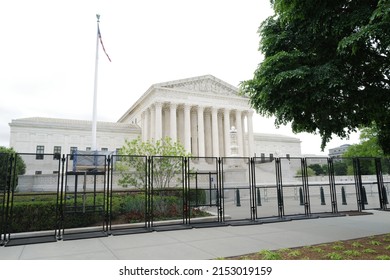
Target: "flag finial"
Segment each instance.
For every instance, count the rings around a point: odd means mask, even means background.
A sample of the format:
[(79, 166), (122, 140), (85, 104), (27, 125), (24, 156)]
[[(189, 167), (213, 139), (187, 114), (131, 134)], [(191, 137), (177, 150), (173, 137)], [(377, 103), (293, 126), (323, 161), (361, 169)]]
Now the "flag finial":
[(97, 21), (99, 22), (100, 18), (100, 15), (98, 14), (96, 14)]

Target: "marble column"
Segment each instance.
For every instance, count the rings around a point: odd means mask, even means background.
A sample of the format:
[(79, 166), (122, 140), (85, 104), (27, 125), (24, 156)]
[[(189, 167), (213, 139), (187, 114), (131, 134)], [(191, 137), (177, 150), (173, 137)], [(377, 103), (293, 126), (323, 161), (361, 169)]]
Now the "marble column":
[(164, 104), (162, 106), (162, 138), (169, 137), (170, 137), (169, 130), (170, 123), (169, 114), (170, 109)]
[(205, 139), (204, 122), (204, 118), (203, 111), (204, 113), (204, 108), (200, 106), (198, 106), (197, 109), (197, 114), (198, 132), (198, 156), (201, 157), (205, 157)]
[(204, 111), (204, 122), (205, 130), (204, 128), (205, 134), (205, 156), (207, 157), (211, 157), (213, 152), (212, 151), (212, 136), (211, 129), (212, 131), (211, 122), (211, 117), (210, 110), (208, 109)]
[(197, 126), (197, 112), (195, 109), (191, 109), (190, 116), (191, 114), (191, 121), (190, 119), (191, 125), (191, 151), (193, 156), (195, 156), (199, 154), (198, 149), (198, 145), (197, 141), (198, 137)]
[(230, 156), (230, 127), (231, 129), (230, 122), (230, 110), (228, 109), (224, 109), (224, 136), (225, 144), (224, 142), (225, 148), (225, 156)]
[(177, 104), (173, 103), (171, 103), (170, 106), (170, 137), (174, 143), (175, 142), (177, 141), (177, 117), (176, 113), (177, 109)]
[(212, 154), (213, 157), (219, 157), (219, 146), (218, 127), (218, 109), (214, 107), (212, 109), (212, 150), (213, 151)]
[(246, 110), (245, 112), (241, 112), (241, 118), (242, 126), (241, 124), (242, 129), (242, 133), (243, 151), (243, 156), (247, 157), (248, 155), (248, 143), (246, 141), (246, 124), (245, 126)]
[(153, 105), (153, 107), (151, 106), (149, 110), (150, 110), (150, 119), (149, 123), (150, 125), (149, 140), (151, 140), (155, 139), (156, 118), (155, 108)]
[(236, 118), (237, 140), (238, 144), (238, 146), (239, 156), (243, 156), (243, 134), (242, 123), (241, 112), (242, 111), (236, 110), (235, 114)]
[(185, 149), (187, 152), (191, 152), (191, 118), (190, 113), (191, 107), (189, 104), (185, 104), (184, 107), (184, 145)]
[(158, 140), (162, 138), (162, 104), (158, 102), (156, 102), (155, 105), (155, 140)]
[(143, 111), (141, 114), (141, 132), (142, 138), (141, 138), (145, 143), (146, 139), (146, 129), (147, 127), (145, 121), (146, 111)]
[(247, 156), (253, 157), (254, 155), (254, 142), (253, 125), (253, 116), (254, 112), (252, 111), (248, 111), (247, 117), (248, 141), (248, 151), (249, 155)]
[(223, 119), (223, 115), (220, 111), (218, 114), (218, 134), (219, 140), (218, 144), (219, 150), (219, 156), (224, 156), (225, 152), (224, 147), (224, 132)]

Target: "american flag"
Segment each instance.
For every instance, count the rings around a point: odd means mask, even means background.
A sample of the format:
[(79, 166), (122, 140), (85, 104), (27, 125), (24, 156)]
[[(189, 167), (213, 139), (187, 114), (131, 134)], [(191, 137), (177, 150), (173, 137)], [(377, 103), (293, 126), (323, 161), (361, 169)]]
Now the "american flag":
[(99, 25), (98, 28), (98, 37), (100, 41), (102, 48), (107, 57), (110, 62), (111, 62), (111, 60), (105, 49), (104, 45), (102, 41), (100, 30)]

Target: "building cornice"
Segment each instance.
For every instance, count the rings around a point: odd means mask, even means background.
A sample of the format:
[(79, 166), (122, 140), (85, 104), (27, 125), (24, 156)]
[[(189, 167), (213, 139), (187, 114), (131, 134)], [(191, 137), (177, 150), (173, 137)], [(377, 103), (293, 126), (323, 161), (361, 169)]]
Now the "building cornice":
[[(84, 120), (64, 119), (51, 118), (35, 117), (30, 118), (26, 118), (16, 119), (12, 120), (9, 124), (10, 128), (23, 127), (30, 127), (48, 129), (54, 129), (52, 128), (67, 130), (80, 130), (85, 131), (90, 129), (92, 125), (91, 121)], [(133, 124), (122, 123), (106, 122), (97, 122), (97, 127), (98, 131), (105, 132), (114, 132), (123, 133), (124, 131), (133, 132), (140, 132), (140, 126)]]
[(259, 141), (276, 142), (298, 143), (301, 143), (301, 140), (298, 138), (293, 137), (289, 136), (276, 134), (258, 133), (254, 133), (254, 139)]

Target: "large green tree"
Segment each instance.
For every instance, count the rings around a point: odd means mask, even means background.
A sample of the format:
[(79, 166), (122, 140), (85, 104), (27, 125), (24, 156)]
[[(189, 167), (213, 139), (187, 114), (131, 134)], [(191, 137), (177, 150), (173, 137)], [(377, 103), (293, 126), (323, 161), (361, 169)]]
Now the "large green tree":
[(240, 87), (243, 94), (249, 96), (252, 107), (259, 113), (266, 116), (275, 116), (275, 126), (291, 123), (293, 132), (306, 132), (319, 134), (322, 139), (321, 146), (322, 150), (334, 135), (345, 138), (360, 127), (368, 127), (374, 122), (378, 128), (378, 141), (385, 153), (390, 154), (390, 44), (390, 0), (371, 0), (274, 0), (270, 3), (274, 7), (275, 14), (264, 21), (259, 28), (260, 40), (260, 50), (264, 55), (264, 60), (258, 66), (252, 79), (242, 82)]

